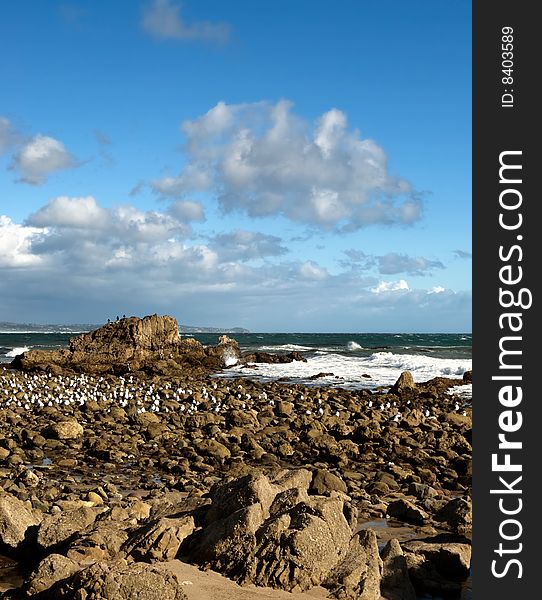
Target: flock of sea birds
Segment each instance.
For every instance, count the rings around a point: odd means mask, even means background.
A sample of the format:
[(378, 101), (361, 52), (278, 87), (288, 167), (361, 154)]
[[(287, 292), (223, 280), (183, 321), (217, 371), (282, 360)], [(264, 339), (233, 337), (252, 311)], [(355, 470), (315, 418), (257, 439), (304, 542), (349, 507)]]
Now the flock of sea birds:
[[(266, 404), (274, 406), (275, 400), (264, 391), (260, 392), (257, 396), (247, 392), (242, 384), (232, 385), (230, 379), (224, 388), (224, 383), (215, 382), (194, 389), (194, 384), (189, 387), (181, 387), (168, 380), (158, 385), (150, 381), (143, 381), (133, 376), (112, 379), (101, 376), (92, 376), (84, 374), (65, 376), (48, 373), (31, 373), (7, 371), (0, 375), (0, 408), (23, 409), (27, 411), (38, 410), (48, 407), (76, 406), (83, 407), (89, 400), (108, 405), (107, 412), (114, 406), (127, 407), (132, 406), (137, 414), (148, 412), (167, 413), (171, 410), (165, 404), (169, 399), (177, 402), (179, 411), (193, 414), (201, 410), (208, 410), (217, 413), (229, 410), (228, 398), (235, 398), (243, 409), (249, 409)], [(379, 402), (374, 408), (386, 413), (390, 421), (399, 422), (402, 418), (397, 401)], [(321, 398), (315, 398), (314, 409), (306, 408), (305, 415), (324, 415), (326, 406)], [(469, 402), (460, 401), (455, 401), (455, 411), (465, 416)], [(429, 408), (425, 408), (425, 418), (436, 419)], [(373, 408), (373, 400), (367, 400), (367, 408)], [(305, 397), (301, 394), (297, 398), (302, 402)], [(336, 409), (335, 416), (339, 416), (340, 412)], [(218, 389), (225, 393), (216, 393)], [(406, 405), (411, 404), (408, 399)]]

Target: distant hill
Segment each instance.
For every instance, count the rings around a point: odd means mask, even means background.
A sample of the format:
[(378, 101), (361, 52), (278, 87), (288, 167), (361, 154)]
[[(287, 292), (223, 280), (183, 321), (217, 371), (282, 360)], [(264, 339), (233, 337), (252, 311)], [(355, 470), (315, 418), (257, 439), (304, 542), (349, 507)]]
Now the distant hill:
[(180, 325), (179, 327), (180, 333), (188, 333), (192, 334), (197, 333), (224, 334), (237, 334), (250, 333), (250, 331), (246, 329), (238, 327), (228, 328), (201, 327)]
[[(71, 324), (67, 325), (49, 324), (19, 323), (5, 322), (0, 322), (0, 331), (17, 333), (18, 332), (29, 331), (37, 333), (44, 332), (75, 333), (85, 331), (92, 331), (102, 326), (104, 324)], [(250, 333), (250, 331), (241, 327), (225, 328), (203, 327), (180, 325), (179, 328), (180, 333), (189, 334), (206, 333), (213, 334), (235, 334)]]

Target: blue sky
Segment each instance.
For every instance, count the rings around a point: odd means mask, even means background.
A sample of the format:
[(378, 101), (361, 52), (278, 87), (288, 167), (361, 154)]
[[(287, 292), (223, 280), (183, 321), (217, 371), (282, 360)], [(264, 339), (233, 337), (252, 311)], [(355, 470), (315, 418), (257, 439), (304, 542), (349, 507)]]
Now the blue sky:
[(183, 324), (244, 327), (258, 331), (471, 331), (471, 3), (466, 1), (292, 1), (130, 0), (85, 2), (22, 0), (0, 7), (0, 320), (35, 322), (101, 322), (117, 314), (173, 314)]

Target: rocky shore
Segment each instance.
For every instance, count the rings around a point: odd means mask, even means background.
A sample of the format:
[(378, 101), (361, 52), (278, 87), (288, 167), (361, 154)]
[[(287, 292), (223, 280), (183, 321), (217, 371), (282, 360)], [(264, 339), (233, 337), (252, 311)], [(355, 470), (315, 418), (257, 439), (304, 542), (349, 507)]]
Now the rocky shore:
[(73, 339), (69, 349), (53, 352), (27, 352), (0, 372), (0, 581), (4, 577), (4, 598), (205, 599), (203, 575), (209, 569), (225, 577), (212, 594), (224, 598), (321, 597), (373, 600), (412, 600), (424, 594), (459, 599), (469, 574), (471, 525), (471, 405), (448, 393), (451, 387), (470, 380), (438, 378), (419, 384), (406, 371), (390, 390), (370, 392), (214, 378), (215, 370), (244, 359), (234, 341), (224, 338), (214, 348), (179, 338), (175, 319), (154, 316), (127, 319)]

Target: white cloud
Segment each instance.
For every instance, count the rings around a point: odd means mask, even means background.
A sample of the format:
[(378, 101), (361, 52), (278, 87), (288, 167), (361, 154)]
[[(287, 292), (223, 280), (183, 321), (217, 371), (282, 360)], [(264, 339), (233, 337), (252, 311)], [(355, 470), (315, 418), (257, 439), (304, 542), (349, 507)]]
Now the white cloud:
[(189, 222), (198, 212), (196, 207), (184, 206), (185, 222), (168, 211), (142, 211), (132, 206), (103, 207), (90, 195), (82, 198), (61, 197), (52, 199), (23, 224), (17, 224), (7, 217), (0, 217), (0, 312), (7, 320), (63, 322), (103, 322), (117, 314), (147, 314), (158, 312), (176, 315), (181, 323), (223, 326), (244, 326), (258, 330), (367, 330), (425, 330), (429, 327), (469, 330), (470, 295), (446, 289), (437, 294), (435, 289), (411, 289), (405, 280), (382, 282), (349, 269), (335, 275), (314, 260), (295, 259), (283, 261), (287, 249), (280, 238), (260, 232), (239, 230), (220, 233), (202, 243), (194, 244)]
[(161, 39), (173, 39), (189, 41), (194, 40), (210, 41), (224, 43), (228, 41), (230, 33), (230, 27), (225, 23), (202, 21), (193, 23), (189, 25), (184, 22), (181, 13), (181, 6), (169, 0), (154, 0), (144, 9), (142, 24), (143, 29), (154, 37)]
[(299, 267), (299, 273), (303, 279), (313, 280), (317, 281), (321, 281), (327, 279), (329, 275), (326, 269), (322, 268), (312, 261), (304, 261)]
[(29, 216), (28, 223), (35, 226), (40, 227), (52, 226), (53, 227), (66, 227), (96, 229), (101, 228), (106, 224), (109, 219), (109, 215), (107, 210), (98, 206), (95, 199), (91, 196), (85, 197), (73, 197), (61, 196), (50, 200), (48, 204)]
[(282, 255), (288, 252), (287, 248), (282, 245), (279, 237), (256, 232), (241, 230), (235, 230), (235, 231), (214, 236), (210, 241), (210, 246), (216, 250), (224, 261), (244, 261)]
[(31, 248), (32, 242), (43, 230), (38, 228), (28, 227), (13, 223), (11, 219), (4, 215), (0, 215), (0, 268), (22, 268), (34, 267), (40, 265), (43, 261), (42, 257), (33, 253)]
[(45, 136), (40, 134), (35, 136), (24, 145), (13, 158), (10, 168), (21, 173), (21, 181), (34, 185), (39, 185), (45, 182), (49, 175), (53, 172), (75, 166), (76, 162), (74, 158), (67, 150), (62, 142), (51, 137)]
[(445, 292), (445, 288), (441, 286), (434, 286), (427, 291), (428, 294), (440, 294)]
[(205, 215), (203, 207), (200, 203), (192, 201), (177, 201), (170, 206), (169, 211), (172, 215), (184, 222), (196, 221), (201, 222), (205, 221)]
[(224, 211), (243, 210), (251, 216), (283, 215), (292, 220), (325, 228), (342, 227), (353, 230), (374, 223), (410, 224), (421, 216), (421, 202), (407, 181), (393, 177), (388, 171), (386, 153), (374, 141), (362, 138), (357, 130), (348, 130), (346, 115), (337, 109), (332, 109), (320, 116), (313, 126), (294, 114), (290, 102), (283, 100), (274, 104), (265, 102), (231, 105), (221, 102), (197, 119), (182, 124), (186, 139), (187, 166), (176, 176), (168, 176), (150, 183), (157, 194), (172, 197), (181, 197), (194, 191), (214, 191)]
[(379, 282), (377, 286), (373, 287), (370, 291), (375, 294), (380, 294), (392, 292), (403, 291), (409, 291), (410, 289), (408, 283), (403, 279), (399, 279), (401, 280), (388, 282), (383, 281)]

